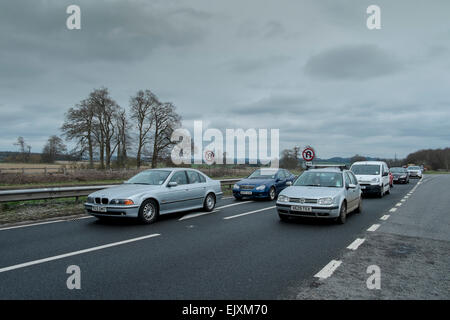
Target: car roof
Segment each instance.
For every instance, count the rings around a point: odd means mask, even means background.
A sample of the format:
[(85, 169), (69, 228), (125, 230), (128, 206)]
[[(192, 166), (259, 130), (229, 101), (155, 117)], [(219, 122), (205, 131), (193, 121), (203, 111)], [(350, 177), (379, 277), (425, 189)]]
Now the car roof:
[(385, 162), (383, 161), (356, 161), (358, 162), (354, 162), (352, 165), (358, 164), (359, 166), (360, 164), (367, 165), (378, 165), (385, 164)]

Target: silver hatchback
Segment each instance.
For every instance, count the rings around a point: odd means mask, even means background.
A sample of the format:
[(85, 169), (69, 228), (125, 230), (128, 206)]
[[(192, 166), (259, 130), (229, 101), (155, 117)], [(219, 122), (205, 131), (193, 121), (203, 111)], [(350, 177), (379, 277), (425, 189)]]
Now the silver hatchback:
[(278, 197), (276, 205), (279, 216), (281, 220), (287, 220), (291, 217), (301, 217), (332, 218), (342, 224), (346, 221), (347, 214), (353, 211), (361, 212), (362, 208), (362, 194), (361, 189), (356, 178), (352, 172), (343, 168), (344, 167), (329, 167), (315, 168), (307, 170), (300, 175), (293, 185), (283, 190)]
[(215, 207), (216, 203), (222, 196), (222, 192), (220, 182), (209, 178), (198, 170), (181, 168), (167, 168), (165, 169), (154, 169), (143, 171), (122, 184), (118, 186), (98, 191), (89, 195), (85, 204), (85, 210), (90, 214), (99, 218), (108, 217), (131, 217), (138, 218), (144, 223), (153, 223), (160, 214), (185, 211), (203, 208), (207, 211), (212, 211)]

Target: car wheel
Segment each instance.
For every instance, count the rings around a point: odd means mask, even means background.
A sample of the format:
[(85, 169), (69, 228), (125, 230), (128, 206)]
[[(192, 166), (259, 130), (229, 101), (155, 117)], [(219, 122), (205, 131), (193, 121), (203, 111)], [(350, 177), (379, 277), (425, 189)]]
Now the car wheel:
[(341, 206), (339, 218), (338, 216), (337, 221), (340, 224), (345, 224), (347, 215), (347, 207), (345, 202), (343, 202)]
[(212, 212), (216, 205), (216, 198), (214, 194), (213, 193), (209, 193), (206, 197), (204, 201), (204, 210), (208, 212)]
[(355, 212), (357, 213), (361, 213), (362, 211), (362, 199), (360, 198), (358, 207), (356, 208)]
[(271, 187), (269, 191), (269, 200), (272, 201), (276, 198), (276, 191), (274, 187)]
[(278, 213), (280, 214), (278, 214), (280, 220), (284, 222), (287, 222), (289, 219), (289, 217), (283, 214)]
[(139, 210), (139, 214), (138, 217), (141, 222), (146, 224), (150, 224), (154, 222), (157, 218), (159, 214), (158, 209), (157, 202), (151, 199), (148, 199), (143, 202)]

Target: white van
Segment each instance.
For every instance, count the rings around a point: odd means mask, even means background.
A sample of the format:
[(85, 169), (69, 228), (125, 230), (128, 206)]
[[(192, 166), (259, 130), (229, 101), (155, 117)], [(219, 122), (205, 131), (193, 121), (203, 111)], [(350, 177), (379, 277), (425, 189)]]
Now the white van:
[(352, 164), (350, 169), (355, 175), (361, 187), (363, 193), (369, 193), (376, 194), (380, 197), (390, 193), (389, 169), (386, 163), (382, 161), (360, 161)]

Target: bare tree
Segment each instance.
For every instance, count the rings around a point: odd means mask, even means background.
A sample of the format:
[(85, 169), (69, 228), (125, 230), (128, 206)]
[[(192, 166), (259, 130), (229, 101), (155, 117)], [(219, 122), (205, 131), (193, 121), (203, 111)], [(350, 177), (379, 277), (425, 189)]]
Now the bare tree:
[(15, 158), (18, 160), (22, 162), (27, 162), (30, 160), (31, 152), (31, 146), (27, 144), (26, 145), (25, 139), (21, 136), (20, 135), (17, 139), (17, 142), (13, 144), (19, 147), (19, 150), (20, 154)]
[(118, 164), (122, 167), (125, 165), (127, 158), (127, 148), (129, 148), (129, 144), (128, 142), (130, 139), (128, 132), (130, 125), (127, 118), (125, 110), (123, 110), (118, 114), (117, 121), (117, 126), (118, 130), (117, 139), (118, 143), (117, 150), (117, 160)]
[(106, 163), (106, 167), (110, 169), (112, 155), (117, 147), (118, 143), (117, 139), (114, 139), (117, 134), (116, 122), (119, 112), (120, 107), (118, 105), (110, 96), (107, 88), (100, 88), (102, 89), (97, 89), (92, 92), (89, 97), (89, 103), (94, 109), (94, 115), (98, 125), (98, 129), (93, 131), (100, 148), (100, 157), (101, 167), (104, 168)]
[(137, 94), (130, 99), (131, 118), (136, 122), (136, 126), (138, 131), (137, 150), (136, 160), (137, 162), (137, 167), (140, 168), (141, 162), (142, 153), (146, 144), (148, 143), (149, 139), (149, 134), (153, 124), (153, 119), (151, 115), (153, 106), (160, 104), (157, 98), (150, 90), (139, 90)]
[(53, 163), (56, 159), (58, 156), (62, 155), (67, 151), (67, 147), (66, 146), (61, 138), (55, 135), (54, 135), (48, 138), (48, 140), (42, 151), (42, 161), (48, 163)]
[(166, 152), (169, 147), (175, 143), (171, 141), (171, 136), (174, 130), (180, 126), (181, 122), (181, 116), (175, 111), (175, 107), (172, 103), (168, 102), (169, 103), (160, 103), (156, 104), (152, 107), (151, 114), (151, 123), (153, 123), (152, 136), (152, 161), (151, 165), (154, 169), (157, 165), (158, 159)]
[(81, 156), (87, 151), (89, 158), (89, 164), (91, 168), (93, 167), (94, 155), (94, 132), (93, 134), (95, 120), (94, 117), (94, 109), (90, 104), (88, 99), (83, 100), (73, 108), (69, 109), (65, 116), (65, 120), (61, 128), (66, 139), (77, 141), (75, 150), (78, 150)]

